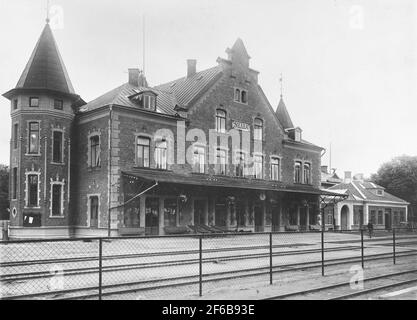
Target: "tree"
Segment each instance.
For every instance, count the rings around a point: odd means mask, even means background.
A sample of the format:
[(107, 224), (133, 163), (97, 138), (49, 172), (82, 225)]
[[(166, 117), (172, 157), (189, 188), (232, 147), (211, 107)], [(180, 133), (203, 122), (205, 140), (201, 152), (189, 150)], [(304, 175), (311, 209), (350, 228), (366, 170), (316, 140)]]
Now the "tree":
[(0, 220), (9, 220), (9, 170), (8, 166), (2, 165), (0, 163)]
[(387, 192), (407, 201), (410, 202), (409, 211), (409, 221), (412, 221), (415, 225), (417, 222), (417, 156), (408, 156), (404, 155), (395, 158), (388, 162), (383, 164), (375, 174), (371, 176), (371, 180), (377, 184), (385, 187)]

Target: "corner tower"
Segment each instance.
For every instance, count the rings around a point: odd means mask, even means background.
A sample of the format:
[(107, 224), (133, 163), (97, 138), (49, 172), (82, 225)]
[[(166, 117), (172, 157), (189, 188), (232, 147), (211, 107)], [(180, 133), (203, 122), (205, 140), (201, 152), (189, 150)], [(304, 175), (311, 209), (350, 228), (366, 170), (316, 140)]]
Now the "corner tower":
[(31, 56), (15, 88), (2, 95), (11, 101), (11, 110), (12, 130), (10, 148), (10, 238), (67, 237), (69, 233), (70, 217), (69, 196), (70, 192), (71, 142), (71, 130), (76, 108), (84, 103), (82, 99), (75, 93), (59, 51), (49, 24), (48, 20)]

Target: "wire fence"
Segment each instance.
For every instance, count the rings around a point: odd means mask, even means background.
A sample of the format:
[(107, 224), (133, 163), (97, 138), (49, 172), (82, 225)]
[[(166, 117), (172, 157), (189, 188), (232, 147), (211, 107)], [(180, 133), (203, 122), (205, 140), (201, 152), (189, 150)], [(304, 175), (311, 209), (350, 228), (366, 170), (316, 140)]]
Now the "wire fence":
[(366, 230), (250, 233), (196, 234), (184, 236), (171, 236), (38, 240), (0, 242), (0, 299), (125, 299), (131, 300), (196, 299), (205, 295), (220, 293), (224, 290), (239, 289), (242, 283), (264, 285), (291, 281), (306, 276), (306, 272), (315, 272), (324, 276), (336, 271), (344, 264), (353, 264), (370, 269), (376, 261), (387, 261), (394, 264), (415, 262), (417, 253), (417, 229), (376, 230), (370, 234)]

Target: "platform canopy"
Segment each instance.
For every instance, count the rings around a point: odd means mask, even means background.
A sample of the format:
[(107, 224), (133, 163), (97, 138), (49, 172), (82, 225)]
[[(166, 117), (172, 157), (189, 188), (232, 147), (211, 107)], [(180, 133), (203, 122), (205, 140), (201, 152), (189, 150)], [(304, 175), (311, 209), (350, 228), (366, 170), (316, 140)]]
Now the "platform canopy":
[(340, 194), (325, 190), (324, 190), (308, 185), (290, 185), (277, 181), (271, 181), (223, 176), (200, 174), (179, 174), (173, 172), (149, 169), (134, 169), (136, 170), (122, 172), (122, 175), (128, 178), (138, 180), (145, 180), (158, 183), (190, 185), (223, 188), (232, 188), (252, 190), (271, 191), (301, 193), (305, 193), (326, 196), (336, 196)]

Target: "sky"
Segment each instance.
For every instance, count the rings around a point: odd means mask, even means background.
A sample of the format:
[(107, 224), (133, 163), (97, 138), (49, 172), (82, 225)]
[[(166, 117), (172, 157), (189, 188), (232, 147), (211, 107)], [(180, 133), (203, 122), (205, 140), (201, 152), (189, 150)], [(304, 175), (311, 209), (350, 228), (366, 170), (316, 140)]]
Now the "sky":
[[(144, 42), (145, 46), (145, 69), (148, 82), (152, 86), (186, 76), (186, 59), (197, 59), (197, 71), (215, 66), (217, 57), (227, 57), (225, 51), (239, 37), (243, 40), (251, 58), (250, 67), (260, 72), (259, 82), (273, 107), (278, 105), (280, 93), (279, 74), (283, 73), (283, 93), (285, 102), (294, 124), (302, 128), (304, 139), (326, 148), (321, 164), (328, 165), (331, 145), (331, 164), (342, 177), (345, 170), (368, 175), (377, 171), (381, 164), (401, 154), (417, 155), (416, 129), (417, 109), (417, 22), (417, 1), (413, 0), (215, 0), (50, 0), (50, 16), (54, 34), (74, 88), (84, 100), (89, 101), (126, 82), (128, 68), (142, 67)], [(0, 0), (0, 93), (4, 93), (15, 86), (45, 25), (47, 0)], [(0, 97), (0, 163), (8, 164), (11, 131), (10, 108), (8, 99)], [(145, 37), (143, 42), (142, 16), (146, 20)]]

